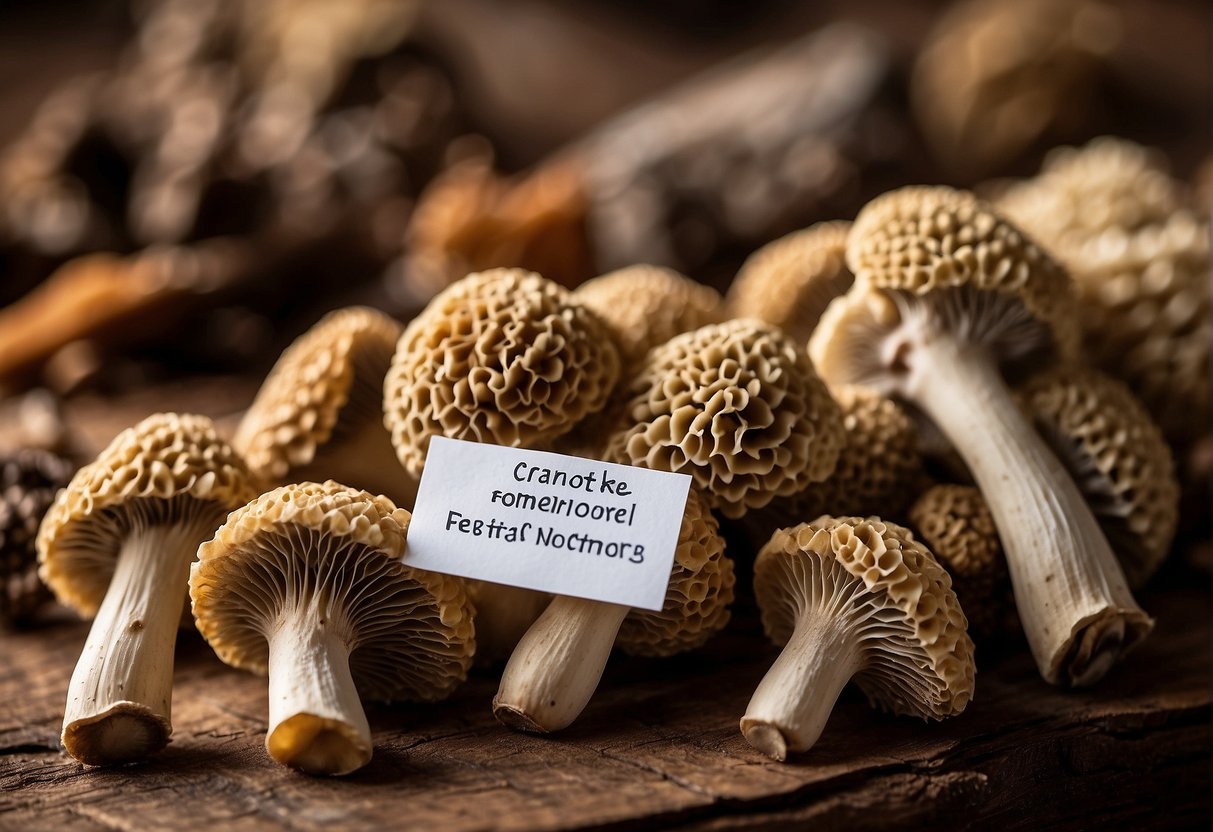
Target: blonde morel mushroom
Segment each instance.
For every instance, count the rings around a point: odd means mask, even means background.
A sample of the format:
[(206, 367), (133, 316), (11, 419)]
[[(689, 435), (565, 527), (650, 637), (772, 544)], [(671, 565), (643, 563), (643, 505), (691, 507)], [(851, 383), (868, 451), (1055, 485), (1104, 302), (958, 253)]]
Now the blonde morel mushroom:
[(494, 715), (505, 725), (522, 731), (552, 732), (569, 726), (582, 711), (595, 691), (614, 645), (633, 655), (661, 657), (694, 649), (727, 625), (735, 580), (732, 561), (726, 556), (718, 525), (701, 494), (692, 487), (684, 514), (668, 588), (662, 610), (654, 612), (585, 599), (556, 596), (522, 638), (511, 655), (493, 701)]
[(1018, 393), (1039, 432), (1064, 463), (1090, 505), (1122, 567), (1131, 587), (1144, 586), (1169, 553), (1178, 521), (1179, 489), (1170, 450), (1147, 410), (1122, 383), (1089, 368), (1069, 367), (1048, 371), (1032, 378)]
[(256, 495), (245, 463), (218, 435), (209, 419), (197, 415), (156, 414), (118, 435), (94, 462), (78, 471), (42, 521), (37, 541), (41, 576), (62, 603), (94, 620), (69, 686), (61, 740), (69, 754), (88, 765), (108, 765), (136, 761), (164, 747), (171, 733), (171, 696), (174, 645), (186, 595), (189, 568), (200, 544), (220, 526), (227, 512)]
[(402, 561), (410, 515), (389, 500), (331, 482), (288, 485), (264, 494), (232, 514), (211, 540), (202, 545), (189, 582), (196, 627), (225, 663), (269, 676), (269, 724), (265, 747), (275, 761), (312, 774), (347, 774), (365, 765), (372, 756), (371, 734), (360, 699), (436, 701), (445, 697), (465, 678), (474, 650), (471, 606), (460, 579), (410, 568)]
[(679, 334), (724, 319), (723, 300), (717, 291), (670, 269), (648, 265), (638, 265), (625, 268), (591, 279), (573, 291), (572, 297), (598, 315), (614, 336), (624, 367), (630, 367), (642, 360), (649, 349)]
[(284, 351), (242, 419), (233, 443), (245, 456), (252, 470), (268, 482), (335, 479), (387, 496), (405, 505), (415, 498), (416, 481), (399, 466), (382, 419), (383, 382), (403, 326), (383, 313), (364, 307), (352, 307), (331, 312)]
[(820, 223), (777, 239), (752, 254), (742, 266), (729, 288), (725, 299), (731, 317), (759, 319), (780, 327), (800, 343), (806, 342), (828, 304), (849, 289), (854, 279), (845, 262), (846, 239), (850, 228), (850, 222), (837, 221)]
[(907, 529), (875, 518), (824, 518), (776, 532), (756, 557), (754, 587), (767, 636), (784, 649), (757, 688), (739, 725), (748, 743), (776, 760), (784, 760), (789, 752), (806, 752), (817, 741), (844, 685), (853, 679), (873, 705), (894, 713), (936, 720), (962, 712), (973, 695), (975, 669), (967, 622), (945, 571)]
[(826, 478), (833, 470), (844, 441), (841, 413), (806, 354), (780, 328), (755, 320), (734, 320), (684, 333), (651, 350), (633, 382), (628, 386), (619, 426), (608, 439), (604, 458), (641, 467), (691, 475), (712, 506), (731, 519)]
[(409, 324), (401, 338), (384, 384), (384, 423), (389, 430), (399, 461), (411, 475), (420, 478), (431, 436), (442, 436), (514, 447), (541, 446), (570, 431), (579, 420), (603, 407), (619, 375), (619, 355), (602, 323), (559, 286), (536, 274), (516, 269), (497, 269), (468, 276), (441, 293)]
[(908, 512), (909, 521), (918, 536), (951, 576), (953, 588), (970, 622), (970, 631), (979, 638), (993, 637), (1008, 629), (1014, 616), (1014, 605), (1005, 558), (993, 516), (979, 490), (974, 486), (945, 484), (931, 487), (918, 498)]
[(1154, 624), (1133, 599), (1123, 573), (1083, 495), (1055, 455), (1018, 408), (1003, 375), (1015, 378), (1047, 362), (1076, 354), (1078, 332), (1065, 322), (1075, 305), (1066, 271), (1010, 224), (973, 196), (946, 188), (905, 188), (875, 199), (858, 216), (848, 244), (848, 261), (856, 275), (856, 287), (828, 309), (809, 345), (816, 365), (831, 384), (856, 383), (905, 399), (927, 416), (959, 453), (991, 507), (1006, 553), (1021, 620), (1042, 676), (1050, 682), (1084, 685), (1098, 681), (1125, 651), (1144, 639)]

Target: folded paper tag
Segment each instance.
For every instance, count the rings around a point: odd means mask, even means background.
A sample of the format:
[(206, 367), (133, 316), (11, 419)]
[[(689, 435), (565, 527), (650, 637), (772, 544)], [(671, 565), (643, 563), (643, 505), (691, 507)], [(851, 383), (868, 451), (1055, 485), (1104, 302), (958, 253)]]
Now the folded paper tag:
[(405, 562), (417, 568), (525, 588), (653, 610), (662, 609), (689, 491), (690, 477), (540, 451), (524, 450), (437, 437), (431, 440), (410, 527)]

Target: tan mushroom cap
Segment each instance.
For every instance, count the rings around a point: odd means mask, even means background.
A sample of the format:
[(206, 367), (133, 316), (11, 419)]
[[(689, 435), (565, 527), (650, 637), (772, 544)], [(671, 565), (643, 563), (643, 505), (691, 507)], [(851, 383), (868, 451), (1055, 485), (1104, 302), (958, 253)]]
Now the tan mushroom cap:
[(435, 435), (514, 447), (532, 447), (555, 439), (604, 405), (619, 375), (619, 355), (604, 327), (594, 314), (571, 298), (567, 290), (535, 274), (516, 269), (498, 269), (470, 275), (444, 291), (405, 329), (384, 384), (384, 420), (401, 463), (412, 474), (420, 477), (430, 438)]
[(822, 515), (899, 517), (913, 498), (923, 473), (915, 423), (903, 407), (893, 400), (865, 388), (845, 386), (832, 390), (842, 412), (846, 440), (834, 471), (825, 480), (810, 485), (799, 493), (775, 499), (762, 513), (768, 529), (807, 521)]
[(1034, 377), (1019, 393), (1038, 429), (1070, 471), (1089, 502), (1121, 564), (1131, 588), (1139, 588), (1152, 576), (1169, 553), (1178, 520), (1179, 489), (1170, 450), (1150, 414), (1122, 383), (1089, 368), (1064, 367)]
[(616, 340), (624, 367), (642, 360), (649, 349), (679, 334), (724, 319), (723, 300), (715, 289), (697, 282), (671, 269), (649, 265), (635, 265), (593, 278), (574, 290), (572, 297), (593, 311), (607, 326)]
[(786, 644), (795, 628), (797, 615), (817, 589), (817, 582), (837, 564), (843, 571), (844, 585), (836, 588), (835, 595), (850, 598), (848, 615), (855, 617), (862, 642), (864, 665), (853, 678), (874, 705), (894, 713), (937, 719), (962, 712), (973, 695), (975, 667), (966, 618), (953, 591), (949, 575), (906, 528), (874, 518), (825, 516), (789, 529), (776, 531), (755, 562), (754, 588), (766, 634), (778, 645)]
[(605, 458), (650, 469), (690, 474), (713, 507), (732, 519), (830, 475), (844, 442), (840, 411), (803, 350), (776, 326), (753, 320), (734, 320), (685, 333), (653, 349), (628, 389), (622, 427), (609, 438)]
[[(382, 313), (366, 307), (351, 307), (330, 312), (283, 352), (240, 424), (233, 444), (243, 452), (251, 468), (266, 480), (307, 479), (317, 474), (358, 481), (350, 474), (359, 467), (360, 456), (368, 480), (387, 479), (374, 476), (375, 465), (395, 465), (387, 435), (382, 428), (382, 383), (404, 325)], [(376, 459), (376, 451), (387, 452), (386, 459)], [(360, 435), (365, 431), (371, 432), (371, 442)]]
[(805, 344), (829, 302), (847, 291), (854, 279), (845, 262), (846, 241), (851, 225), (846, 221), (821, 222), (784, 236), (760, 248), (745, 261), (728, 290), (726, 301), (730, 316), (759, 319), (780, 327), (796, 340)]
[(198, 629), (225, 664), (265, 674), (269, 657), (267, 635), (281, 606), (323, 593), (329, 616), (340, 616), (351, 633), (350, 669), (360, 694), (375, 701), (435, 701), (445, 697), (465, 678), (474, 653), (473, 612), (459, 578), (409, 568), (402, 561), (410, 515), (387, 499), (331, 482), (287, 485), (266, 493), (232, 514), (211, 540), (203, 544), (191, 573), (190, 592)]
[(226, 512), (252, 499), (257, 494), (244, 461), (217, 433), (211, 420), (203, 416), (159, 413), (120, 433), (96, 460), (78, 471), (42, 521), (37, 542), (41, 577), (60, 601), (87, 617), (95, 615), (105, 595), (124, 538), (135, 522), (176, 522), (207, 511), (215, 515), (216, 526)]
[(974, 486), (945, 484), (931, 487), (920, 496), (909, 510), (909, 522), (937, 560), (950, 574), (956, 594), (963, 607), (973, 632), (980, 636), (993, 636), (1005, 629), (1015, 614), (1009, 574), (994, 519), (980, 491)]
[(633, 655), (658, 657), (671, 655), (699, 647), (728, 624), (734, 593), (735, 578), (732, 560), (725, 555), (725, 542), (704, 496), (693, 487), (688, 497), (665, 600), (661, 611), (632, 609), (621, 626), (615, 643), (624, 651)]

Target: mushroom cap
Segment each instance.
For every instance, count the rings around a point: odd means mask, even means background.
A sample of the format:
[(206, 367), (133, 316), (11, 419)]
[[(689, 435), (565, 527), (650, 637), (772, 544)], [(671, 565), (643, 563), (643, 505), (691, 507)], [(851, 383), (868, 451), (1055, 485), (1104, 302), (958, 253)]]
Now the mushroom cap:
[(845, 261), (846, 243), (851, 224), (845, 220), (819, 223), (772, 241), (755, 252), (745, 261), (728, 290), (726, 300), (730, 316), (763, 320), (782, 328), (797, 341), (806, 343), (828, 303), (848, 290), (854, 278)]
[(1038, 430), (1071, 472), (1119, 559), (1131, 588), (1138, 588), (1150, 578), (1168, 555), (1178, 522), (1179, 489), (1169, 448), (1149, 412), (1122, 383), (1089, 368), (1063, 367), (1035, 376), (1020, 391), (1020, 397)]
[(267, 480), (282, 480), (294, 470), (312, 464), (327, 443), (337, 443), (370, 424), (377, 425), (381, 417), (382, 382), (404, 325), (382, 313), (366, 307), (351, 307), (331, 312), (284, 350), (242, 420), (233, 443), (245, 456), (251, 469)]
[(841, 413), (805, 353), (781, 329), (759, 321), (741, 319), (707, 326), (678, 336), (651, 350), (627, 391), (622, 426), (609, 437), (605, 454), (606, 459), (656, 470), (690, 474), (713, 507), (732, 519), (830, 475), (844, 442)]
[(949, 575), (908, 529), (873, 518), (823, 516), (811, 522), (776, 531), (759, 553), (755, 564), (754, 587), (766, 635), (778, 645), (790, 639), (803, 605), (811, 595), (809, 588), (837, 564), (844, 570), (850, 609), (861, 617), (854, 633), (860, 638), (863, 665), (853, 678), (874, 705), (896, 713), (936, 719), (961, 712), (973, 695), (975, 666), (966, 618), (953, 591)]
[(69, 460), (47, 451), (28, 449), (0, 457), (0, 624), (22, 620), (51, 598), (51, 593), (39, 578), (35, 541), (40, 522), (54, 501), (58, 490), (70, 480), (74, 467)]
[(515, 269), (495, 269), (465, 277), (436, 297), (408, 326), (400, 340), (384, 385), (384, 420), (401, 463), (413, 476), (420, 476), (431, 436), (435, 435), (515, 447), (529, 447), (557, 438), (604, 404), (619, 375), (619, 355), (601, 321), (560, 286), (533, 273)]
[(78, 470), (44, 518), (37, 539), (40, 575), (61, 602), (86, 616), (94, 616), (105, 595), (123, 540), (136, 523), (174, 523), (200, 511), (214, 514), (216, 528), (226, 513), (257, 495), (245, 462), (219, 435), (210, 419), (201, 415), (157, 413), (117, 435), (95, 461)]
[(634, 608), (624, 620), (616, 640), (621, 649), (632, 655), (662, 657), (697, 648), (727, 625), (734, 596), (735, 575), (732, 560), (725, 555), (725, 542), (720, 533), (719, 525), (703, 495), (692, 486), (689, 493), (670, 578), (662, 610), (656, 612)]
[(1010, 579), (1001, 543), (993, 517), (979, 489), (973, 486), (945, 484), (931, 487), (920, 496), (909, 510), (908, 520), (920, 538), (951, 576), (954, 589), (974, 632), (980, 635), (993, 635), (1005, 628), (1014, 611)]
[(597, 314), (614, 336), (624, 367), (642, 360), (649, 349), (679, 334), (724, 319), (723, 300), (717, 291), (668, 268), (650, 265), (634, 265), (593, 278), (574, 290), (573, 298)]
[(319, 613), (350, 628), (350, 670), (361, 695), (380, 702), (401, 699), (432, 701), (446, 697), (465, 677), (474, 652), (473, 611), (461, 579), (409, 567), (402, 562), (410, 514), (387, 499), (331, 482), (287, 485), (267, 492), (233, 513), (210, 541), (203, 544), (191, 572), (190, 593), (197, 628), (223, 662), (264, 675), (268, 666), (268, 642), (280, 605), (311, 602), (323, 605)]
[(834, 471), (823, 481), (811, 484), (799, 493), (775, 499), (762, 514), (772, 521), (766, 529), (803, 522), (823, 514), (839, 516), (900, 516), (913, 497), (923, 472), (915, 422), (900, 404), (871, 390), (851, 385), (831, 390), (841, 409), (846, 439)]

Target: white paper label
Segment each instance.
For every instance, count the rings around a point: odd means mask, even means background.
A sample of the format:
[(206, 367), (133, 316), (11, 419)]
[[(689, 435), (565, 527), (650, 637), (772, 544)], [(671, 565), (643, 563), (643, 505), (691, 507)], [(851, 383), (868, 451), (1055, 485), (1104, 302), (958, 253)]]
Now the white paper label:
[(546, 452), (516, 449), (437, 437), (431, 440), (409, 531), (405, 562), (413, 567), (475, 579), (652, 610), (662, 609), (690, 486), (690, 477)]

